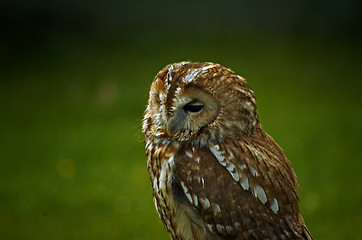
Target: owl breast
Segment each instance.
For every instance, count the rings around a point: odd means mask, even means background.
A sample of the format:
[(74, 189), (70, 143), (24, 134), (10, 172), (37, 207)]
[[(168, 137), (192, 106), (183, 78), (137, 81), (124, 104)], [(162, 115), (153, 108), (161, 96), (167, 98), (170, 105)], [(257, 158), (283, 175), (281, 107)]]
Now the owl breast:
[[(184, 164), (188, 165), (187, 162), (182, 162), (182, 158), (179, 162), (177, 157), (180, 153), (181, 146), (175, 143), (170, 146), (161, 144), (155, 144), (153, 141), (149, 140), (146, 146), (146, 153), (148, 161), (147, 165), (151, 180), (153, 183), (154, 202), (158, 213), (164, 225), (174, 240), (193, 240), (202, 239), (219, 240), (220, 238), (216, 235), (211, 233), (202, 219), (190, 202), (192, 199), (191, 195), (187, 192), (187, 188), (177, 178), (175, 172), (182, 172), (188, 178), (192, 178), (193, 171), (190, 169), (186, 171), (180, 168), (178, 164)], [(197, 201), (197, 197), (195, 195), (193, 199)], [(200, 177), (197, 181), (201, 181)]]

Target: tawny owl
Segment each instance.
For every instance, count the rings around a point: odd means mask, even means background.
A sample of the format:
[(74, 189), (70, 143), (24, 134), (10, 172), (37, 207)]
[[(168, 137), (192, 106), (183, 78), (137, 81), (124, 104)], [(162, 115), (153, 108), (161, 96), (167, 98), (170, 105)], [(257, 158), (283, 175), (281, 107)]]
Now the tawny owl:
[(152, 186), (155, 205), (163, 224), (174, 240), (288, 239), (312, 239), (299, 212), (298, 197), (296, 190), (297, 180), (289, 162), (282, 150), (269, 135), (265, 133), (258, 119), (257, 109), (254, 95), (244, 79), (225, 67), (212, 63), (202, 63), (182, 62), (167, 66), (158, 73), (151, 86), (148, 104), (143, 121), (143, 131), (145, 136), (147, 163)]

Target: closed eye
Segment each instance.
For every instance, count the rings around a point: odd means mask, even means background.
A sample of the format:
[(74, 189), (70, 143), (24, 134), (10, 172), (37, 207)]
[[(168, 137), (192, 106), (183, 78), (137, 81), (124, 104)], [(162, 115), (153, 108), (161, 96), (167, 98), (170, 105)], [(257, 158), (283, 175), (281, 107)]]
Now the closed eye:
[(203, 109), (204, 105), (198, 102), (192, 102), (187, 104), (183, 106), (183, 108), (185, 112), (197, 113), (201, 111)]

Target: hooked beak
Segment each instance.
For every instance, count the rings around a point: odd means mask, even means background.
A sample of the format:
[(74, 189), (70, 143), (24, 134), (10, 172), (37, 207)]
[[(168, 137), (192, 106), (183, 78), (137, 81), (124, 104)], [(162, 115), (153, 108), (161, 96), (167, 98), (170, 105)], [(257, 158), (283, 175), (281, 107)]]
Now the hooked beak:
[(186, 121), (187, 119), (187, 114), (183, 111), (182, 110), (175, 112), (175, 115), (170, 119), (168, 121), (166, 125), (166, 130), (168, 135), (171, 136), (175, 134), (177, 132), (183, 129)]

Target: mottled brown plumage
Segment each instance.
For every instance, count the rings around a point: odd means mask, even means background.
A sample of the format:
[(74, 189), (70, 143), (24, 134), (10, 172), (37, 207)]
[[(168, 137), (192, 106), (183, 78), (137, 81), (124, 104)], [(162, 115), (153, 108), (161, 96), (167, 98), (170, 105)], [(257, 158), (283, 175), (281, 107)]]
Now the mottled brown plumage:
[(184, 62), (169, 65), (159, 72), (151, 85), (150, 96), (143, 123), (143, 131), (145, 135), (147, 163), (151, 181), (156, 208), (164, 225), (174, 240), (208, 239), (212, 240), (253, 239), (312, 239), (299, 212), (298, 197), (296, 190), (297, 180), (289, 162), (282, 150), (270, 136), (266, 134), (259, 123), (254, 95), (244, 79), (226, 68), (214, 63), (197, 63)]

